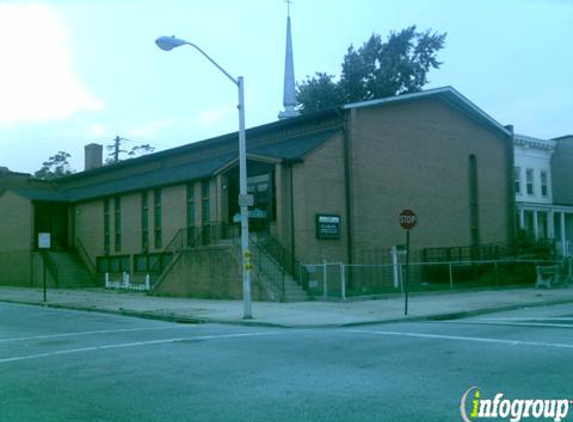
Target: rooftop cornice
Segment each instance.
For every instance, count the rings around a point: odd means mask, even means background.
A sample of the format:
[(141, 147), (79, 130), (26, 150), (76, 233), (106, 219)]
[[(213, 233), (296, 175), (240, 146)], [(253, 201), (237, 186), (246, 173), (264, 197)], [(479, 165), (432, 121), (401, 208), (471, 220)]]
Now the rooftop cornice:
[(554, 150), (556, 146), (556, 141), (552, 140), (537, 138), (521, 135), (516, 134), (514, 137), (514, 141), (515, 145), (518, 145), (533, 148), (549, 150)]

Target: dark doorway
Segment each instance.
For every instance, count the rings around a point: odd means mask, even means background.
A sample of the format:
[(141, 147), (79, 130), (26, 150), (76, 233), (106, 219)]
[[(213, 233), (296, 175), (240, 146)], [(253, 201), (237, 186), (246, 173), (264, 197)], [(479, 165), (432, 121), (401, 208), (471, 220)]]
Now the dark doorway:
[(57, 250), (68, 249), (68, 206), (66, 203), (48, 202), (38, 202), (34, 204), (34, 227), (36, 248), (38, 248), (38, 233), (50, 233), (51, 237), (51, 248)]
[[(249, 226), (251, 231), (256, 232), (264, 232), (269, 230), (270, 222), (275, 219), (276, 209), (276, 203), (274, 169), (274, 165), (257, 162), (249, 162), (249, 168), (247, 182), (247, 188), (248, 194), (253, 195), (253, 206), (249, 208)], [(239, 188), (239, 178), (238, 171), (236, 168), (227, 173), (228, 189), (228, 207), (229, 213), (228, 217), (231, 224), (238, 223), (238, 219), (240, 214), (240, 208), (238, 204)]]

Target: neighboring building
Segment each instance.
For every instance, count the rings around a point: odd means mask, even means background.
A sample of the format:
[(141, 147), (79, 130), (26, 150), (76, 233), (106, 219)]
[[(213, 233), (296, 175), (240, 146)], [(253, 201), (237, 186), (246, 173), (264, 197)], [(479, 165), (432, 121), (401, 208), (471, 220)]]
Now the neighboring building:
[(533, 239), (556, 239), (557, 249), (562, 255), (567, 255), (571, 252), (568, 246), (573, 238), (573, 203), (571, 163), (573, 163), (572, 157), (571, 142), (567, 142), (567, 138), (547, 140), (520, 135), (515, 135), (515, 167), (514, 172), (516, 199), (519, 227), (525, 235)]
[(573, 255), (573, 135), (569, 135), (554, 139), (556, 146), (552, 161), (553, 199), (553, 204), (561, 210), (556, 216), (556, 238), (560, 240), (561, 244), (561, 249), (564, 255)]
[[(414, 249), (513, 242), (514, 237), (513, 134), (452, 88), (448, 87), (351, 105), (326, 111), (283, 120), (247, 130), (248, 189), (254, 196), (250, 222), (255, 241), (272, 241), (303, 263), (337, 262), (360, 263), (370, 259), (373, 253), (404, 242), (404, 234), (397, 223), (400, 211), (408, 207), (418, 213), (419, 223), (411, 237)], [(68, 176), (40, 190), (0, 183), (0, 250), (26, 250), (33, 254), (39, 232), (52, 232), (53, 248), (77, 250), (87, 266), (102, 273), (128, 271), (139, 276), (155, 271), (160, 282), (157, 293), (221, 297), (241, 297), (239, 260), (229, 239), (238, 236), (238, 133), (231, 134)], [(273, 298), (261, 268), (254, 268), (255, 298)], [(210, 254), (202, 256), (194, 246), (210, 245)], [(98, 167), (92, 158), (85, 157), (91, 167)]]

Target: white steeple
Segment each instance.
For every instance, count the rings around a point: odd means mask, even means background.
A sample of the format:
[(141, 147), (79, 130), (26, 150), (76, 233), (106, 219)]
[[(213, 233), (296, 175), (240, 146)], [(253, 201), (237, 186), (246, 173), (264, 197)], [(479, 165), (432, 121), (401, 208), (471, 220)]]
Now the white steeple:
[(287, 27), (286, 52), (285, 59), (284, 90), (283, 99), (284, 111), (282, 111), (278, 114), (279, 119), (284, 119), (299, 116), (300, 112), (296, 110), (296, 104), (297, 106), (295, 84), (294, 67), (291, 34), (290, 9), (291, 0), (284, 0), (288, 4)]

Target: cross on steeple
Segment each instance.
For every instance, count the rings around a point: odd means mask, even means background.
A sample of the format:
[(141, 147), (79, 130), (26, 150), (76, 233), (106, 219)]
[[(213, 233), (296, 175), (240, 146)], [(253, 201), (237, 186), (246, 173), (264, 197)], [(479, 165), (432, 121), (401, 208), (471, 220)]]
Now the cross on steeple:
[(284, 0), (285, 3), (287, 3), (287, 16), (290, 17), (290, 5), (294, 3), (292, 0)]

